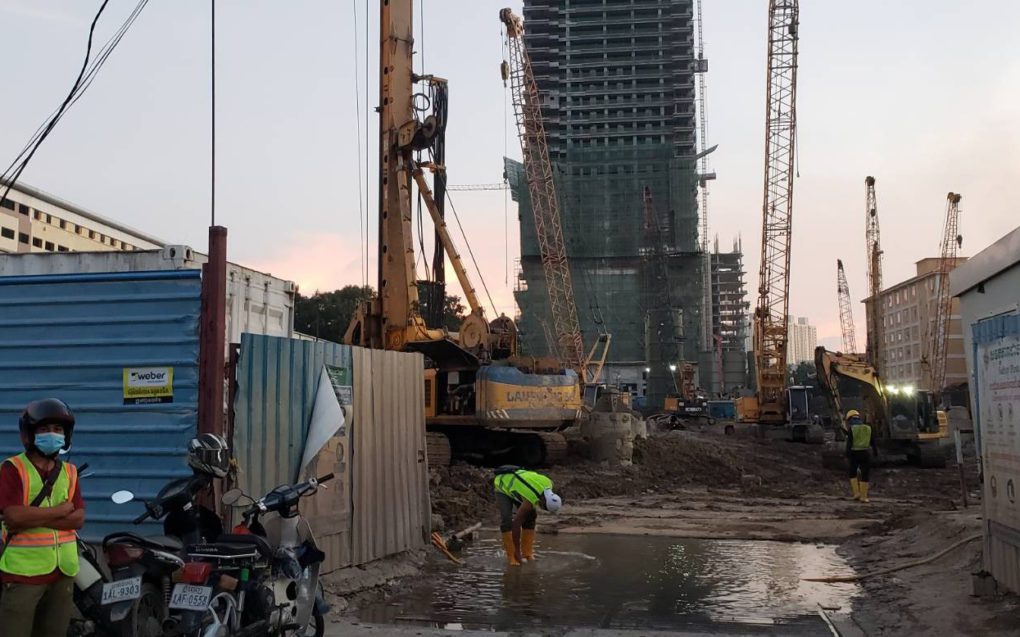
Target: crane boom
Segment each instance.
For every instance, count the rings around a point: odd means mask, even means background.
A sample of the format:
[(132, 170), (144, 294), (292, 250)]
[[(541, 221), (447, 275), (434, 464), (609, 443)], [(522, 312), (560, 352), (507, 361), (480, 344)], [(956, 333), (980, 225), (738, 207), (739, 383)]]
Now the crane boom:
[(883, 343), (882, 305), (879, 299), (882, 289), (882, 254), (875, 182), (873, 175), (865, 178), (866, 192), (866, 227), (867, 271), (871, 311), (868, 317), (866, 353), (868, 360), (877, 372), (881, 373), (881, 350)]
[(929, 360), (930, 380), (928, 389), (939, 395), (945, 384), (949, 331), (952, 308), (952, 298), (949, 285), (949, 273), (955, 267), (959, 248), (962, 244), (962, 236), (958, 233), (960, 195), (950, 192), (947, 196), (947, 201), (936, 284), (935, 311), (932, 337), (929, 341), (930, 347)]
[(506, 29), (509, 53), (509, 65), (504, 67), (504, 73), (509, 79), (518, 132), (534, 218), (536, 236), (540, 251), (559, 357), (568, 367), (577, 370), (581, 379), (585, 381), (590, 374), (586, 360), (562, 229), (559, 207), (541, 110), (541, 101), (530, 58), (524, 40), (524, 22), (509, 9), (500, 10), (500, 18)]
[(842, 260), (838, 258), (837, 263), (837, 288), (839, 300), (843, 353), (855, 353), (857, 348), (854, 321), (853, 320), (851, 298)]
[(789, 275), (792, 222), (794, 163), (796, 136), (796, 95), (798, 54), (799, 0), (770, 0), (769, 14), (764, 187), (762, 237), (762, 248), (754, 331), (759, 420), (764, 423), (783, 423), (786, 419), (786, 360), (788, 339)]

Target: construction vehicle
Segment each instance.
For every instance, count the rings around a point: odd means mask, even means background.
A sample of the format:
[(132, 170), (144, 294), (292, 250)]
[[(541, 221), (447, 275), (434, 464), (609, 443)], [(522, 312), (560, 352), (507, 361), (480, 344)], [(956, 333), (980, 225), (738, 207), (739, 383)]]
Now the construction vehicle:
[(845, 273), (843, 263), (841, 259), (837, 259), (837, 290), (840, 312), (841, 330), (843, 351), (846, 353), (856, 353), (857, 349), (855, 329), (852, 312), (852, 306), (848, 284)]
[(935, 314), (928, 340), (928, 349), (921, 362), (928, 379), (928, 386), (940, 399), (945, 383), (950, 323), (952, 311), (952, 296), (950, 292), (949, 272), (956, 266), (958, 250), (962, 245), (962, 237), (959, 233), (959, 206), (961, 195), (950, 192), (947, 196), (947, 203), (941, 245), (935, 294)]
[(866, 351), (867, 359), (878, 374), (882, 372), (881, 349), (884, 344), (884, 308), (880, 300), (882, 288), (882, 254), (876, 192), (875, 187), (876, 180), (872, 175), (865, 178), (866, 194), (866, 244), (867, 274), (869, 287), (870, 313), (868, 313)]
[(709, 413), (708, 397), (696, 387), (694, 380), (696, 375), (696, 370), (693, 364), (686, 362), (682, 362), (678, 365), (672, 365), (670, 369), (674, 379), (674, 384), (677, 391), (669, 393), (664, 400), (663, 411), (650, 417), (648, 421), (649, 425), (657, 425), (659, 429), (676, 429), (695, 424), (704, 424), (711, 425), (715, 424), (715, 420)]
[(525, 173), (532, 205), (537, 243), (540, 251), (552, 318), (557, 354), (564, 368), (573, 370), (577, 375), (587, 407), (594, 408), (592, 400), (601, 386), (601, 376), (611, 342), (611, 334), (600, 333), (586, 355), (578, 317), (572, 281), (563, 234), (558, 200), (541, 109), (541, 101), (530, 58), (524, 39), (524, 21), (507, 7), (499, 11), (499, 17), (505, 29), (509, 59), (503, 62), (501, 70), (504, 83), (509, 83)]
[[(862, 419), (871, 426), (881, 454), (889, 455), (904, 455), (912, 462), (923, 467), (941, 467), (945, 465), (945, 456), (940, 443), (947, 434), (933, 392), (909, 386), (897, 386), (884, 384), (875, 368), (860, 354), (831, 352), (822, 346), (815, 349), (815, 364), (820, 385), (824, 390), (832, 411), (841, 431), (845, 432), (847, 428), (841, 387), (841, 383), (852, 383), (859, 388), (863, 399)], [(827, 466), (839, 466), (845, 456), (845, 451), (838, 442), (823, 452), (823, 460)]]
[[(380, 135), (378, 295), (359, 306), (345, 335), (345, 343), (370, 348), (423, 353), (425, 360), (425, 402), (428, 449), (432, 465), (447, 464), (453, 455), (477, 459), (498, 457), (530, 466), (553, 463), (566, 453), (566, 440), (556, 432), (573, 424), (583, 412), (578, 370), (561, 366), (556, 360), (518, 357), (516, 324), (504, 315), (488, 321), (425, 178), (426, 169), (445, 181), (445, 166), (435, 164), (435, 147), (445, 129), (445, 112), (437, 109), (444, 101), (446, 81), (436, 76), (413, 73), (413, 0), (391, 0), (380, 4)], [(412, 207), (414, 185), (432, 219), (437, 236), (454, 269), (471, 311), (455, 333), (427, 325), (423, 318), (416, 275)], [(433, 161), (416, 160), (416, 153), (429, 153)], [(418, 90), (430, 99), (415, 101)]]
[(801, 412), (788, 387), (787, 364), (790, 263), (792, 229), (794, 164), (796, 139), (796, 105), (799, 27), (799, 0), (770, 0), (769, 11), (764, 188), (762, 234), (762, 254), (759, 275), (758, 295), (753, 321), (753, 330), (756, 384), (755, 404), (745, 399), (737, 403), (743, 414), (757, 413), (760, 434), (782, 435), (793, 441), (820, 443), (824, 439), (821, 428), (799, 418)]

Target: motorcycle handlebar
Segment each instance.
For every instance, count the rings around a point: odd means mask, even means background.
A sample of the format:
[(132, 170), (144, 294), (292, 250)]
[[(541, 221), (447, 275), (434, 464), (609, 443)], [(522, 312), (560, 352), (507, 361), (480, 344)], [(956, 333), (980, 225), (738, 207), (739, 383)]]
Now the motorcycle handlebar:
[(137, 525), (140, 524), (150, 517), (151, 513), (148, 509), (139, 516), (133, 520), (133, 524)]
[(317, 479), (317, 483), (323, 483), (333, 479), (335, 477), (333, 473), (330, 473), (318, 478)]

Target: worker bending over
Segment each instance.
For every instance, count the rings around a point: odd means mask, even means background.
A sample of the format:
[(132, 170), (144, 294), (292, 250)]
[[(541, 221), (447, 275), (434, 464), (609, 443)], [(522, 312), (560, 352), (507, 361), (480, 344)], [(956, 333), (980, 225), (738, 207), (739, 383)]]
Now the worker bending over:
[(562, 499), (552, 491), (553, 483), (551, 479), (538, 473), (511, 466), (504, 466), (497, 469), (494, 481), (497, 502), (501, 517), (500, 528), (509, 566), (520, 566), (522, 561), (534, 559), (534, 542), (538, 507), (555, 514), (562, 506)]
[(855, 499), (865, 503), (869, 502), (868, 496), (870, 469), (873, 452), (877, 457), (877, 446), (870, 425), (864, 423), (858, 410), (851, 410), (846, 413), (847, 430), (847, 453), (850, 467), (849, 474), (852, 492)]

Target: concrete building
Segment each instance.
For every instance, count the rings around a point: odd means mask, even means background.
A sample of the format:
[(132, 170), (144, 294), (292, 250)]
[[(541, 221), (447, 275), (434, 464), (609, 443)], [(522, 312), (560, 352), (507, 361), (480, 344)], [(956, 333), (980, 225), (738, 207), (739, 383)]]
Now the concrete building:
[[(539, 90), (581, 328), (588, 346), (603, 331), (613, 335), (605, 379), (637, 389), (647, 372), (649, 402), (657, 405), (674, 386), (668, 366), (682, 360), (698, 363), (701, 350), (702, 262), (699, 251), (695, 135), (695, 102), (692, 0), (524, 0), (525, 35)], [(548, 351), (546, 332), (552, 321), (526, 180), (520, 162), (506, 160), (506, 171), (521, 223), (521, 267), (515, 296), (521, 312), (520, 329), (524, 350), (540, 354)], [(653, 202), (656, 248), (650, 251), (645, 232), (644, 190), (648, 188)]]
[(808, 323), (808, 318), (804, 317), (795, 318), (789, 315), (788, 320), (788, 333), (787, 364), (793, 365), (803, 362), (813, 362), (815, 349), (817, 345), (817, 336), (816, 327)]
[(735, 388), (746, 386), (746, 342), (749, 334), (747, 330), (749, 303), (746, 299), (744, 276), (742, 246), (739, 239), (735, 240), (731, 252), (720, 252), (718, 238), (716, 238), (711, 260), (712, 332), (714, 336), (714, 354), (718, 359), (712, 369), (723, 369), (723, 379), (716, 377), (702, 381), (703, 387), (713, 395), (732, 392)]
[[(10, 192), (0, 208), (0, 252), (15, 253), (40, 252), (77, 252), (149, 250), (163, 248), (164, 242), (20, 182)], [(0, 195), (6, 189), (0, 186)]]
[[(884, 335), (881, 345), (879, 370), (887, 383), (912, 385), (919, 388), (928, 389), (926, 362), (935, 316), (935, 298), (937, 291), (939, 258), (931, 257), (916, 262), (916, 276), (886, 288), (881, 294), (878, 309)], [(953, 298), (952, 304), (947, 355), (945, 385), (952, 386), (967, 380), (958, 299)], [(866, 318), (870, 325), (874, 305), (871, 298), (865, 300)], [(959, 257), (956, 266), (966, 261), (966, 257)]]

